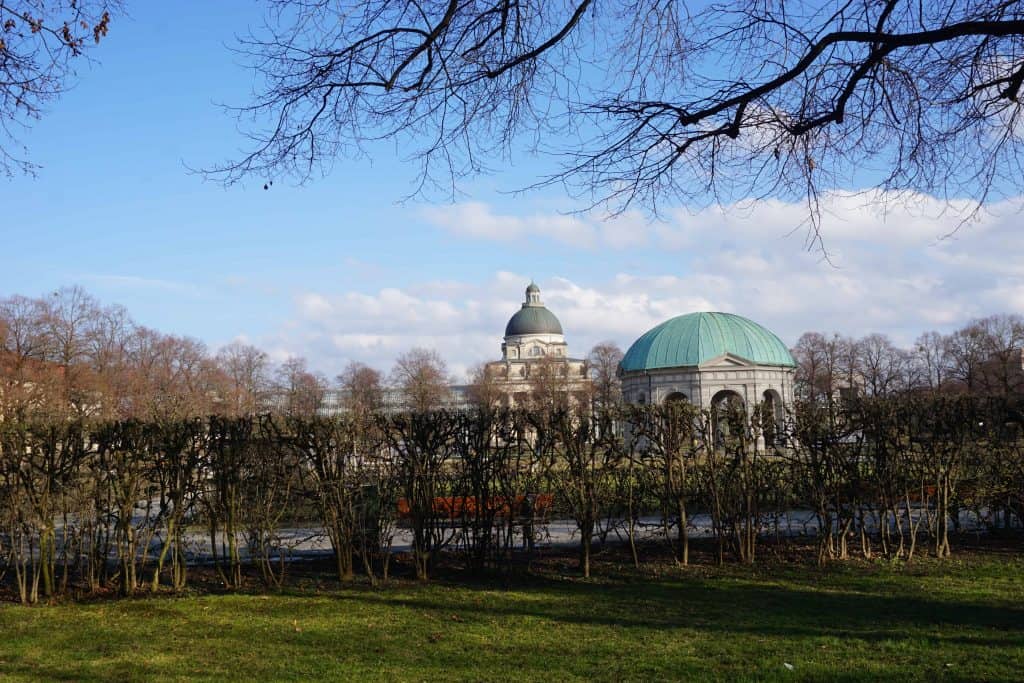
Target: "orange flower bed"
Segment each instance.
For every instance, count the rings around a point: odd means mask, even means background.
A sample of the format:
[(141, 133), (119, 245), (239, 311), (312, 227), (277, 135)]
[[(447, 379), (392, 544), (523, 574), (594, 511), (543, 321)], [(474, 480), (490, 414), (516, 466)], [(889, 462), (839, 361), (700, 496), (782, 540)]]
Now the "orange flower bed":
[[(553, 494), (538, 494), (531, 496), (516, 496), (510, 500), (504, 497), (497, 497), (486, 500), (485, 510), (481, 510), (476, 497), (467, 496), (445, 497), (437, 497), (433, 499), (433, 514), (438, 517), (452, 519), (475, 516), (484, 511), (503, 517), (513, 516), (522, 517), (532, 517), (544, 515), (553, 505)], [(407, 500), (403, 498), (397, 502), (398, 517), (405, 520), (411, 516), (411, 509)]]

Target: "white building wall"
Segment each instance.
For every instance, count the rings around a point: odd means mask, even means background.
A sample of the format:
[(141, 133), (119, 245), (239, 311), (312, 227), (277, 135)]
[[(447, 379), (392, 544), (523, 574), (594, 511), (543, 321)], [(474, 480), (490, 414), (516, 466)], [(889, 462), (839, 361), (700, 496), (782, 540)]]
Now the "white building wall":
[[(763, 399), (764, 392), (770, 389), (777, 392), (784, 406), (791, 405), (793, 400), (793, 368), (755, 365), (741, 359), (730, 358), (713, 360), (703, 366), (660, 369), (647, 371), (626, 372), (621, 376), (624, 399), (632, 403), (663, 403), (672, 394), (678, 392), (685, 394), (690, 402), (703, 408), (710, 407), (713, 397), (721, 391), (726, 390), (734, 392), (742, 397), (747, 406), (755, 405)], [(737, 361), (745, 364), (736, 365)]]

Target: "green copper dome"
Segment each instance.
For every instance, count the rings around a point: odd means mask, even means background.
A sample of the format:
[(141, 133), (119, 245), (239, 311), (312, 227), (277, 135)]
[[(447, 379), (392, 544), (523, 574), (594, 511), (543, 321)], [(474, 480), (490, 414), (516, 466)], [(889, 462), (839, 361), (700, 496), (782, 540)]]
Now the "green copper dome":
[(695, 366), (721, 355), (729, 353), (757, 364), (794, 367), (795, 363), (786, 346), (777, 336), (759, 324), (738, 315), (716, 312), (698, 312), (672, 318), (650, 330), (636, 340), (626, 353), (621, 363), (622, 370), (627, 372), (676, 367)]

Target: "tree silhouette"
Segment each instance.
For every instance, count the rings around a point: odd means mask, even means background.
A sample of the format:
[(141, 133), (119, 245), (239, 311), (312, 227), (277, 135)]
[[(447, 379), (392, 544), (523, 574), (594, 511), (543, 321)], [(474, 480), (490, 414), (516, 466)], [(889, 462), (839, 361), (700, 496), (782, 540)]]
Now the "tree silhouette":
[(0, 173), (32, 172), (36, 166), (27, 160), (20, 142), (20, 134), (42, 115), (44, 109), (70, 87), (75, 76), (75, 63), (88, 59), (89, 50), (99, 44), (108, 33), (112, 15), (120, 11), (120, 0), (0, 0)]
[(563, 166), (537, 183), (561, 183), (617, 211), (638, 203), (655, 211), (661, 201), (705, 202), (769, 196), (806, 200), (814, 219), (820, 190), (833, 187), (872, 187), (895, 194), (917, 192), (982, 201), (1014, 190), (1021, 168), (1021, 91), (1024, 80), (1024, 10), (1018, 1), (987, 0), (917, 3), (900, 0), (765, 1), (692, 6), (651, 0), (541, 2), (537, 0), (420, 0), (404, 3), (362, 0), (341, 6), (326, 0), (274, 0), (264, 29), (242, 41), (239, 50), (263, 80), (252, 101), (238, 110), (253, 144), (247, 154), (208, 171), (228, 183), (247, 177), (288, 173), (305, 180), (341, 156), (364, 153), (367, 141), (392, 138), (422, 164), (421, 188), (452, 187), (453, 180), (485, 170), (488, 163), (522, 144), (556, 153)]

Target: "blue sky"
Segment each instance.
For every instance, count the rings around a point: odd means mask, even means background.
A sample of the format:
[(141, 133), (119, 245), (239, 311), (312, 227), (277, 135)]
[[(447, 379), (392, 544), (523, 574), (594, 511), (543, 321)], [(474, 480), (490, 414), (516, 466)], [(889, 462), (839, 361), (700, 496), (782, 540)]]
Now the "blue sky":
[(232, 157), (245, 142), (218, 103), (245, 104), (253, 80), (227, 47), (261, 17), (254, 2), (130, 3), (131, 17), (118, 19), (75, 88), (55, 104), (25, 139), (31, 160), (42, 166), (37, 176), (0, 180), (3, 209), (0, 294), (39, 295), (63, 285), (80, 284), (105, 302), (123, 304), (141, 324), (202, 339), (213, 348), (238, 337), (262, 346), (279, 359), (291, 354), (308, 356), (312, 366), (332, 375), (353, 357), (387, 369), (396, 354), (416, 344), (438, 347), (456, 373), (475, 362), (497, 356), (504, 321), (515, 311), (530, 277), (540, 282), (549, 305), (562, 319), (572, 350), (580, 356), (595, 342), (609, 337), (624, 346), (663, 318), (701, 308), (734, 311), (764, 323), (790, 344), (808, 328), (861, 335), (880, 330), (906, 344), (925, 329), (947, 330), (978, 314), (1024, 311), (1019, 201), (1003, 202), (949, 240), (936, 242), (957, 220), (928, 197), (884, 215), (861, 198), (834, 195), (824, 228), (833, 263), (804, 250), (799, 207), (779, 203), (695, 213), (671, 206), (659, 222), (632, 213), (612, 222), (597, 216), (565, 216), (579, 206), (553, 189), (517, 197), (507, 194), (546, 168), (544, 160), (521, 155), (501, 172), (465, 183), (458, 202), (398, 201), (411, 190), (416, 171), (392, 145), (376, 145), (371, 160), (339, 160), (330, 175), (298, 188), (279, 181), (268, 192), (256, 181), (226, 189), (187, 171)]

